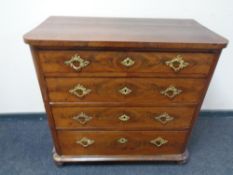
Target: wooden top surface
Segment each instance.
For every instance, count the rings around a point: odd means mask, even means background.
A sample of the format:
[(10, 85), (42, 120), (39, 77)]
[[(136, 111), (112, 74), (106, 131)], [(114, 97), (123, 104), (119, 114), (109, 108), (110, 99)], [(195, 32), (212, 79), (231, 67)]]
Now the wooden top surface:
[(153, 19), (119, 18), (98, 18), (76, 17), (49, 17), (48, 19), (30, 32), (25, 35), (24, 38), (25, 42), (37, 46), (64, 46), (103, 47), (133, 47), (137, 48), (141, 47), (152, 48), (172, 48), (195, 49), (221, 49), (227, 45), (227, 40), (199, 24), (198, 22), (190, 19)]

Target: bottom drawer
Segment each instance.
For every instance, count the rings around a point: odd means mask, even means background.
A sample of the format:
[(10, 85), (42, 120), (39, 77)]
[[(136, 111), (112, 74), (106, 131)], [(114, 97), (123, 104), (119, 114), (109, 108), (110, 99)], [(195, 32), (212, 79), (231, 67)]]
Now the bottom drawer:
[(175, 154), (179, 154), (184, 152), (184, 149), (187, 132), (185, 131), (126, 131), (94, 131), (57, 131), (61, 149), (62, 155), (152, 155)]

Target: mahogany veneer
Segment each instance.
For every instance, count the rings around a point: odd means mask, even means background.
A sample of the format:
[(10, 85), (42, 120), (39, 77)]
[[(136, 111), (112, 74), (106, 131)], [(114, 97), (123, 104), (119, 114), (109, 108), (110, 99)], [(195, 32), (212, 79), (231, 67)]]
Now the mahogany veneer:
[[(91, 62), (96, 64), (91, 64), (81, 71), (80, 74), (91, 73), (96, 73), (94, 74), (102, 73), (106, 73), (106, 77), (110, 73), (119, 73), (123, 72), (132, 73), (139, 73), (137, 74), (146, 73), (155, 74), (160, 73), (166, 76), (170, 74), (172, 75), (176, 74), (171, 68), (164, 64), (164, 62), (171, 58), (175, 57), (179, 54), (186, 58), (185, 59), (190, 65), (179, 74), (182, 75), (188, 75), (207, 76), (211, 66), (213, 64), (214, 54), (202, 53), (183, 53), (143, 52), (137, 52), (107, 51), (78, 51), (78, 54), (82, 57), (87, 59)], [(39, 57), (43, 71), (46, 75), (50, 75), (52, 73), (64, 73), (68, 74), (76, 73), (75, 69), (71, 69), (67, 66), (64, 66), (64, 62), (70, 57), (70, 58), (77, 53), (76, 49), (75, 51), (43, 51), (39, 52)], [(130, 67), (130, 69), (120, 63), (127, 57), (134, 58), (135, 64)]]
[(170, 19), (146, 19), (110, 18), (58, 17), (51, 17), (23, 37), (25, 41), (30, 45), (36, 69), (54, 143), (54, 159), (57, 164), (66, 162), (101, 161), (172, 161), (185, 162), (188, 157), (186, 146), (194, 123), (198, 115), (202, 103), (222, 49), (227, 46), (227, 40), (204, 27), (194, 20)]
[[(178, 154), (183, 151), (183, 147), (185, 142), (185, 138), (188, 132), (184, 131), (158, 131), (160, 132), (152, 131), (127, 131), (129, 132), (121, 131), (107, 131), (109, 132), (101, 131), (58, 131), (58, 135), (60, 142), (62, 150), (62, 155), (155, 155), (174, 154)], [(81, 138), (86, 137), (94, 139), (96, 141), (89, 147), (81, 147), (75, 142), (78, 140), (83, 139)], [(153, 148), (156, 146), (149, 142), (157, 137), (161, 137), (165, 138), (169, 141), (158, 149)], [(119, 143), (118, 140), (122, 138), (127, 138), (126, 143)]]
[[(177, 103), (189, 103), (194, 104), (198, 103), (202, 94), (204, 87), (205, 83), (204, 79), (185, 79), (165, 78), (132, 78), (126, 77), (128, 78), (77, 78), (46, 78), (47, 87), (49, 94), (49, 99), (51, 103), (56, 102), (73, 102), (108, 103), (120, 103), (126, 105), (164, 105), (171, 105)], [(77, 84), (81, 84), (92, 91), (90, 93), (82, 98), (77, 98), (77, 96), (69, 92), (69, 90), (74, 88)], [(165, 95), (161, 95), (161, 91), (166, 90), (171, 84), (176, 88), (183, 91), (180, 94), (173, 98), (166, 97)], [(127, 95), (121, 94), (119, 91), (125, 87), (129, 88), (132, 92)]]
[[(61, 130), (62, 129), (93, 130), (180, 130), (187, 129), (191, 126), (192, 117), (195, 111), (195, 107), (184, 106), (180, 107), (174, 106), (176, 107), (65, 107), (53, 106), (52, 109), (54, 119), (56, 128)], [(73, 119), (73, 117), (83, 112), (92, 118), (87, 121), (83, 118), (80, 118), (79, 122)], [(174, 118), (171, 118), (172, 122), (161, 121), (159, 116), (164, 113), (164, 111)], [(123, 114), (128, 115), (122, 117)]]

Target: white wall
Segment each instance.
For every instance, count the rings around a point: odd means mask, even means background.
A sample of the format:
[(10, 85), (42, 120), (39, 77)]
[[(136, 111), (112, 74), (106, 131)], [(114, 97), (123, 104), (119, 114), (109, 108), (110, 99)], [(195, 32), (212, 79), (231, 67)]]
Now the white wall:
[[(0, 0), (0, 91), (0, 113), (31, 112), (39, 112), (44, 111), (43, 105), (35, 73), (30, 53), (28, 46), (24, 44), (22, 38), (23, 34), (30, 30), (49, 16), (53, 15), (66, 16), (83, 16), (132, 17), (177, 18), (194, 18), (204, 25), (218, 33), (233, 41), (233, 1), (227, 0), (177, 0), (173, 1), (169, 0), (97, 0), (40, 0), (36, 1), (30, 0)], [(218, 65), (203, 105), (203, 109), (229, 109), (233, 110), (233, 83), (232, 79), (233, 71), (233, 48), (231, 42), (226, 50), (224, 50)]]

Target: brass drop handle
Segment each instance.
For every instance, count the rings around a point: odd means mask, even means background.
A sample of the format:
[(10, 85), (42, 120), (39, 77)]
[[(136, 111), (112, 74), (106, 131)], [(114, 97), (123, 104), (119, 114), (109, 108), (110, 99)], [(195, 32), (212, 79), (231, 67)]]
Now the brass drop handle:
[(177, 89), (175, 86), (171, 85), (169, 87), (165, 89), (160, 91), (161, 94), (168, 97), (172, 99), (173, 98), (181, 93), (183, 91), (181, 89)]
[(184, 61), (182, 56), (180, 55), (178, 55), (172, 59), (165, 62), (165, 64), (171, 68), (176, 72), (178, 72), (189, 65), (189, 63)]
[(128, 141), (126, 138), (122, 137), (123, 138), (119, 138), (117, 141), (118, 143), (123, 144), (127, 143)]
[(89, 61), (82, 58), (78, 55), (76, 55), (78, 54), (74, 55), (71, 59), (64, 62), (64, 64), (69, 66), (74, 69), (74, 70), (79, 71), (83, 68), (89, 65), (90, 63)]
[(75, 87), (69, 90), (70, 93), (80, 98), (81, 98), (87, 95), (91, 92), (91, 89), (87, 89), (87, 88), (80, 84), (77, 84)]
[(157, 147), (160, 147), (165, 144), (168, 143), (168, 140), (165, 139), (161, 137), (158, 137), (154, 139), (149, 142)]
[(134, 65), (135, 61), (133, 60), (129, 57), (126, 58), (121, 61), (121, 64), (126, 67), (130, 67)]
[(77, 121), (81, 124), (84, 125), (89, 121), (93, 118), (92, 117), (87, 115), (83, 112), (82, 112), (76, 116), (73, 117), (73, 120)]
[(86, 137), (83, 137), (83, 138), (77, 141), (76, 142), (76, 143), (81, 145), (82, 146), (86, 148), (87, 147), (93, 144), (95, 141)]
[(158, 121), (162, 124), (167, 124), (167, 123), (172, 121), (172, 120), (175, 118), (171, 116), (167, 113), (165, 112), (159, 115), (154, 117), (154, 119)]
[(123, 122), (127, 122), (130, 118), (128, 115), (124, 114), (119, 117), (118, 118), (119, 120)]

